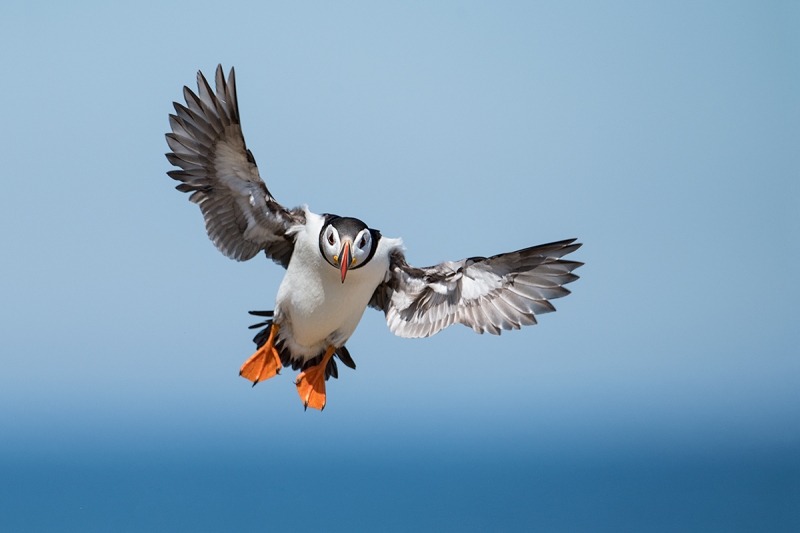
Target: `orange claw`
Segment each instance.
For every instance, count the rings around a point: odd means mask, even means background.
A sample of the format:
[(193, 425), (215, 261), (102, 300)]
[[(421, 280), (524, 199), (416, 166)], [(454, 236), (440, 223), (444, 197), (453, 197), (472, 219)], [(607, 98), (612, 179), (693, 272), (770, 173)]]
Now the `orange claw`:
[(281, 365), (280, 357), (274, 345), (275, 338), (279, 329), (279, 325), (272, 323), (271, 330), (268, 339), (242, 366), (239, 375), (253, 382), (253, 387), (259, 382), (270, 378), (280, 373)]
[(324, 355), (320, 363), (306, 369), (299, 374), (296, 383), (297, 389), (305, 408), (311, 407), (320, 410), (324, 409), (326, 402), (325, 370), (328, 362), (333, 355), (335, 350), (334, 346), (329, 346)]

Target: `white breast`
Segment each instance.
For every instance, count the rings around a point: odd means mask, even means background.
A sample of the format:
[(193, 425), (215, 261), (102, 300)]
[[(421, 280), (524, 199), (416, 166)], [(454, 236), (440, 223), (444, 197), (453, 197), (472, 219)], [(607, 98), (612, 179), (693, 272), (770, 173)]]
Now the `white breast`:
[(279, 337), (295, 358), (307, 360), (318, 355), (330, 345), (338, 347), (344, 345), (355, 330), (375, 290), (387, 274), (389, 265), (387, 245), (398, 246), (401, 241), (394, 239), (381, 239), (378, 250), (371, 260), (360, 268), (348, 271), (345, 282), (342, 284), (340, 270), (326, 262), (319, 249), (319, 235), (324, 221), (323, 217), (306, 211), (306, 225), (297, 232), (294, 251), (285, 276), (279, 288), (276, 301), (276, 321), (280, 326)]

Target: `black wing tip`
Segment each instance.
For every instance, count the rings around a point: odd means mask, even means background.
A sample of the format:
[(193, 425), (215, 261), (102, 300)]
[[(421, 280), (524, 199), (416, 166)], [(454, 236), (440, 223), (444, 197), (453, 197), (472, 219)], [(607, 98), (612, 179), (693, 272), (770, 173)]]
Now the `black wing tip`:
[[(233, 66), (229, 69), (229, 76), (228, 80), (225, 80), (224, 73), (224, 68), (222, 62), (219, 62), (214, 70), (215, 78), (216, 81), (217, 76), (221, 77), (226, 84), (227, 84), (231, 76), (235, 77), (235, 70)], [(207, 79), (203, 73), (202, 69), (198, 69), (197, 74), (198, 85), (202, 79), (208, 86)], [(188, 87), (184, 86), (184, 89), (188, 89)]]
[(545, 255), (553, 254), (555, 252), (560, 252), (560, 257), (569, 254), (579, 249), (584, 243), (576, 243), (577, 238), (567, 239), (528, 247), (509, 252), (500, 253), (487, 258), (478, 256), (468, 258), (466, 261), (471, 260), (477, 262), (487, 260), (492, 260), (512, 254), (530, 254), (534, 255), (538, 254)]
[(583, 243), (576, 242), (578, 238), (572, 238), (544, 244), (533, 247), (534, 248), (539, 248), (552, 247), (557, 249), (562, 250), (566, 248), (570, 248), (569, 253), (578, 249), (583, 246)]

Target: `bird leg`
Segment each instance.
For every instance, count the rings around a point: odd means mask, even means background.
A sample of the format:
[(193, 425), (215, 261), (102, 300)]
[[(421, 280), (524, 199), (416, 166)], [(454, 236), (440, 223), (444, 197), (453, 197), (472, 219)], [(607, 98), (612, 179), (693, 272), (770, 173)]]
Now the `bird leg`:
[(297, 389), (305, 408), (311, 407), (320, 410), (324, 409), (326, 402), (325, 370), (328, 363), (335, 351), (335, 347), (329, 346), (324, 355), (320, 363), (304, 370), (299, 374), (296, 383)]
[(253, 382), (253, 386), (280, 373), (281, 365), (280, 357), (275, 347), (275, 341), (279, 329), (279, 325), (273, 323), (267, 341), (242, 365), (239, 375)]

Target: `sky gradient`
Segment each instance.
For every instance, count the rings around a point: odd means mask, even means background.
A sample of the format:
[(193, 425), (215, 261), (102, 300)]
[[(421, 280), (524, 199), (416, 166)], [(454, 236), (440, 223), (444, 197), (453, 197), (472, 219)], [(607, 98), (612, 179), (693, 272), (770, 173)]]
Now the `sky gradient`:
[[(643, 478), (666, 505), (693, 483), (658, 484), (659, 475), (682, 480), (736, 479), (719, 486), (750, 487), (720, 500), (720, 517), (755, 495), (773, 495), (741, 518), (789, 531), (800, 521), (795, 503), (800, 496), (800, 284), (792, 276), (800, 267), (800, 12), (793, 2), (619, 3), (340, 3), (147, 3), (114, 7), (99, 3), (9, 2), (0, 7), (0, 121), (0, 206), (5, 245), (0, 258), (0, 470), (14, 474), (5, 485), (7, 530), (59, 530), (57, 515), (23, 513), (46, 486), (64, 487), (55, 500), (79, 486), (106, 498), (93, 522), (61, 522), (82, 531), (122, 524), (154, 530), (198, 513), (197, 501), (215, 501), (214, 486), (242, 486), (236, 477), (192, 485), (191, 476), (249, 461), (257, 471), (306, 472), (337, 458), (325, 483), (335, 493), (358, 470), (396, 496), (371, 491), (368, 481), (351, 489), (398, 529), (440, 524), (432, 495), (429, 522), (403, 522), (402, 501), (428, 509), (412, 498), (415, 474), (478, 500), (493, 487), (526, 487), (530, 494), (552, 494), (530, 479), (575, 479), (554, 497), (554, 507), (604, 529), (625, 515), (633, 531), (655, 515), (645, 505), (570, 513), (569, 500), (594, 502), (591, 489), (644, 463), (662, 473)], [(217, 63), (235, 67), (243, 132), (271, 192), (282, 204), (361, 218), (386, 236), (404, 238), (409, 263), (421, 266), (575, 237), (585, 244), (572, 258), (586, 263), (571, 291), (539, 325), (493, 337), (456, 325), (427, 340), (394, 338), (377, 312), (369, 310), (347, 345), (359, 369), (341, 368), (324, 412), (303, 412), (290, 371), (253, 389), (236, 372), (252, 351), (249, 309), (271, 309), (284, 270), (261, 256), (242, 264), (224, 258), (206, 237), (199, 211), (166, 175), (168, 116), (184, 85), (194, 88), (197, 69), (211, 76)], [(147, 483), (115, 499), (103, 491), (103, 475), (53, 486), (40, 465), (50, 465), (68, 481), (87, 469), (133, 472), (139, 467), (198, 495), (149, 524), (124, 514), (122, 501), (148, 493)], [(491, 514), (441, 503), (467, 525), (525, 530), (525, 503)], [(324, 523), (370, 531), (369, 515), (351, 510), (353, 520)], [(540, 529), (583, 528), (554, 514)], [(613, 495), (637, 495), (636, 473)], [(238, 528), (259, 526), (230, 511)], [(702, 513), (675, 526), (703, 524)], [(696, 473), (720, 467), (718, 478)]]

